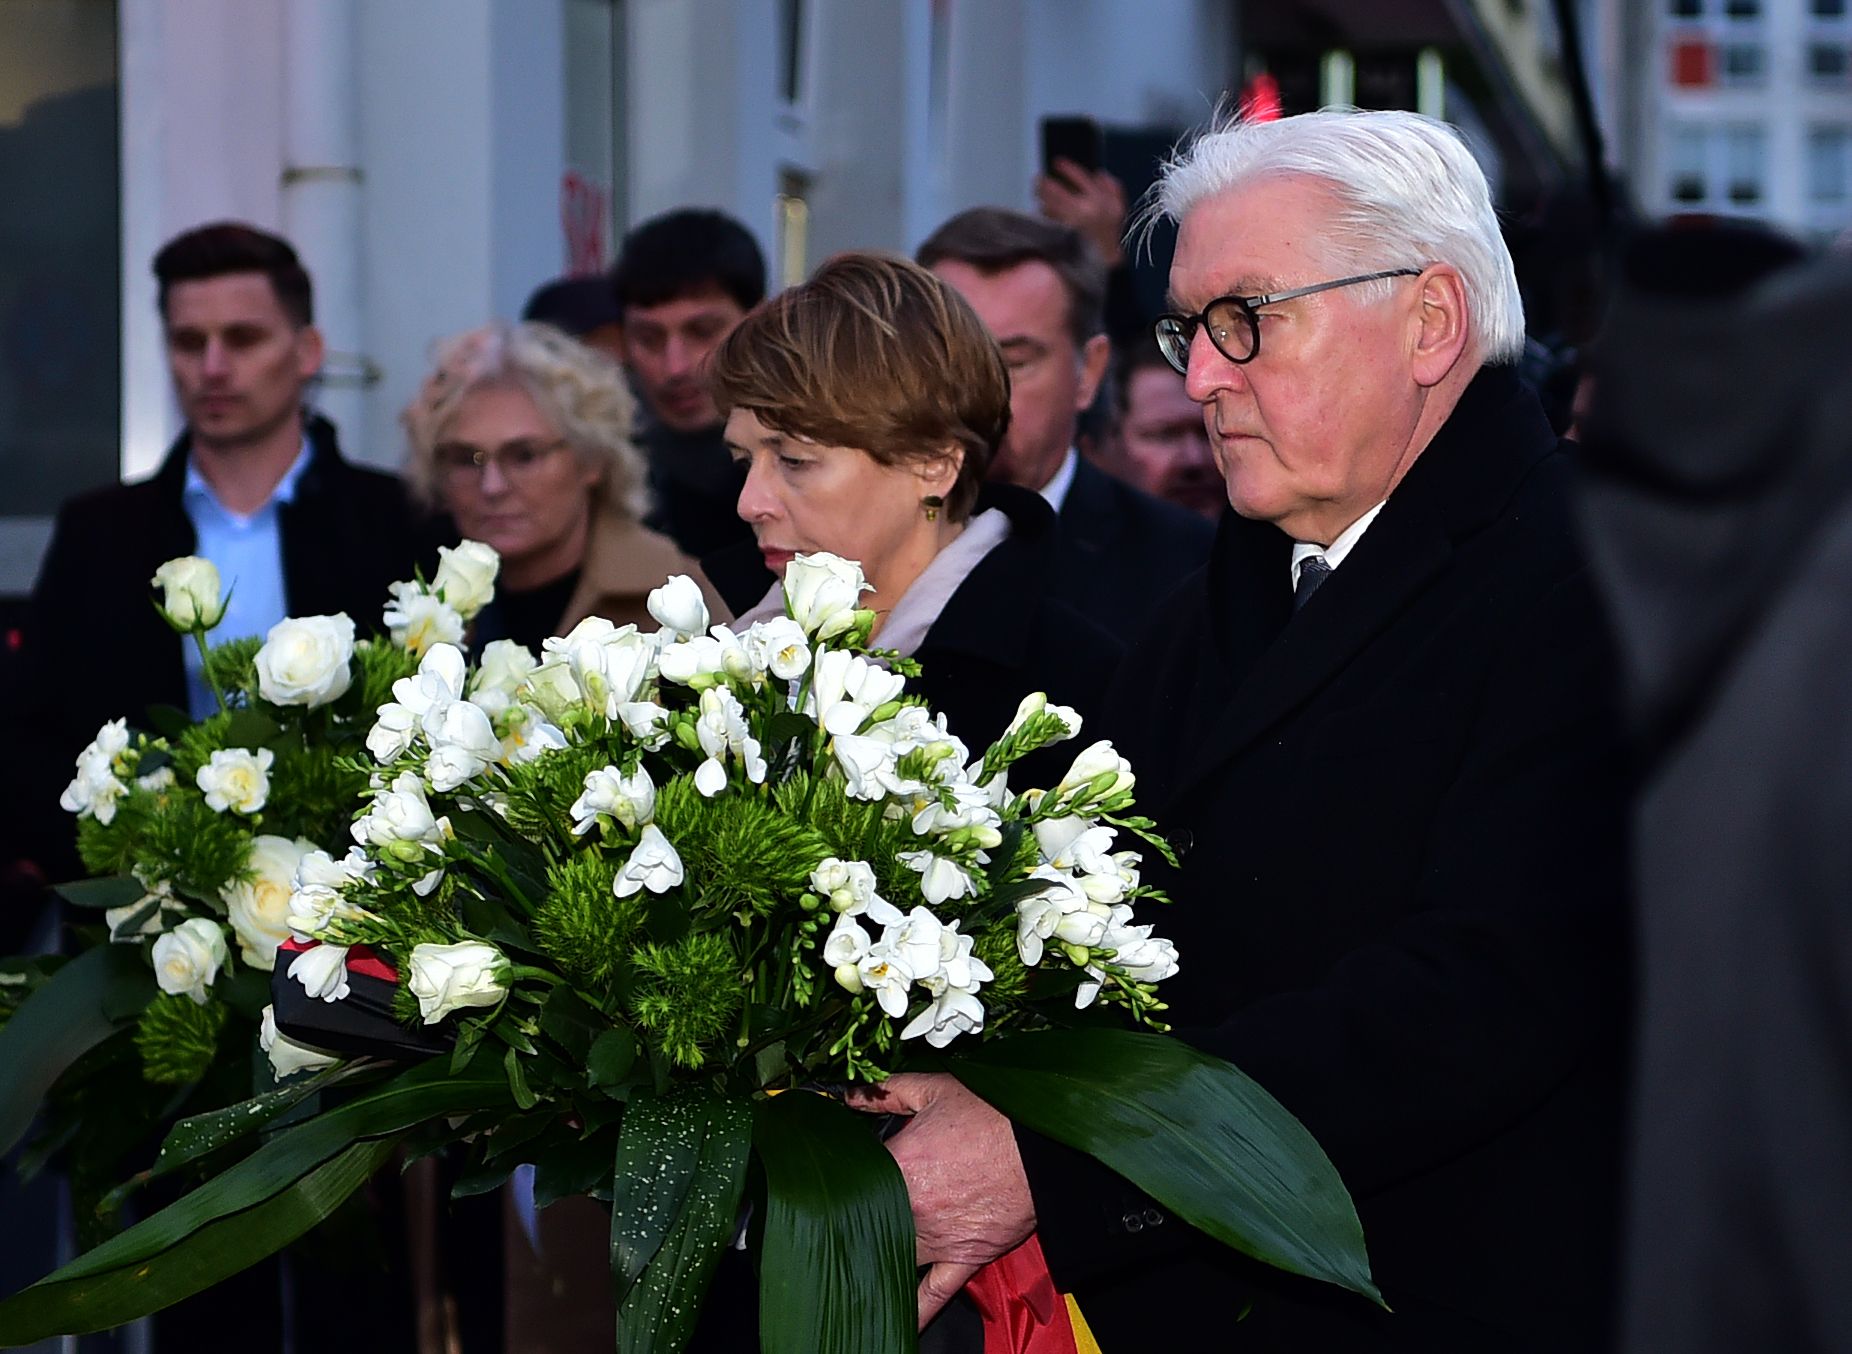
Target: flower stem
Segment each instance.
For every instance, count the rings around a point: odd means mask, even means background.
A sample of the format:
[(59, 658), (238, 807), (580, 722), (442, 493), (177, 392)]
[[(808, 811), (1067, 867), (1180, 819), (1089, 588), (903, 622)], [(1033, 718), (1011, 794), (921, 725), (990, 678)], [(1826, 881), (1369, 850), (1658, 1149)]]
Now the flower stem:
[(214, 696), (220, 711), (227, 711), (229, 707), (225, 694), (214, 677), (207, 659), (208, 651), (205, 637), (206, 633), (205, 629), (196, 627), (189, 632), (193, 638), (201, 659), (202, 674)]

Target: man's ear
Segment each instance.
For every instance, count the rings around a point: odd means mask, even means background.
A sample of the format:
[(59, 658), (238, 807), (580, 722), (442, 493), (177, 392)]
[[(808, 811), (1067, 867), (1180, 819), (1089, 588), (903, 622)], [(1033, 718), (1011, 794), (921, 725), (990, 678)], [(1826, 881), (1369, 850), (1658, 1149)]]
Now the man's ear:
[(1411, 376), (1421, 386), (1436, 386), (1458, 364), (1471, 342), (1469, 305), (1463, 279), (1451, 265), (1434, 265), (1417, 277), (1414, 309), (1410, 316), (1411, 350), (1410, 354)]
[(325, 342), (318, 328), (308, 325), (299, 330), (297, 335), (298, 371), (301, 378), (306, 381), (312, 378), (321, 370), (326, 356)]
[(1103, 334), (1098, 334), (1089, 339), (1080, 351), (1081, 376), (1076, 399), (1076, 412), (1084, 411), (1092, 405), (1106, 374), (1111, 354), (1110, 340)]

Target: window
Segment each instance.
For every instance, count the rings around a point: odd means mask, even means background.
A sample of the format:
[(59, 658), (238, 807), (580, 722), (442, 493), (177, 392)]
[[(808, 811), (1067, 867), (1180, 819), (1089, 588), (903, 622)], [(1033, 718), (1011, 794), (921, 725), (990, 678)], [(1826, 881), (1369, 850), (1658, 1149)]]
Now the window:
[(1762, 8), (1760, 0), (1724, 0), (1724, 11), (1726, 16), (1732, 19), (1751, 19), (1760, 17)]
[(1700, 39), (1689, 39), (1675, 42), (1671, 49), (1672, 84), (1680, 88), (1708, 88), (1716, 82), (1714, 66), (1717, 52), (1710, 42)]
[(805, 94), (805, 11), (804, 0), (781, 0), (779, 7), (779, 93), (787, 104), (803, 103)]
[(1846, 17), (1847, 11), (1847, 0), (1811, 0), (1811, 12), (1814, 17), (1830, 19)]
[(1766, 155), (1766, 137), (1760, 127), (1733, 127), (1724, 130), (1725, 178), (1729, 202), (1745, 207), (1762, 201)]
[(1852, 147), (1852, 135), (1845, 127), (1816, 127), (1809, 132), (1807, 144), (1808, 196), (1814, 203), (1831, 205), (1846, 203), (1849, 194), (1848, 152)]
[(1668, 0), (1668, 13), (1675, 18), (1695, 18), (1702, 17), (1703, 11), (1702, 0)]
[(1840, 44), (1824, 42), (1816, 42), (1809, 45), (1808, 67), (1810, 76), (1814, 83), (1821, 85), (1841, 86), (1847, 83), (1849, 68), (1849, 52), (1847, 47)]
[(1676, 204), (1696, 204), (1704, 202), (1707, 196), (1706, 158), (1707, 154), (1707, 137), (1701, 129), (1679, 128), (1673, 131), (1669, 151), (1669, 195)]
[(1728, 86), (1743, 87), (1755, 87), (1763, 84), (1765, 75), (1764, 48), (1758, 43), (1726, 43), (1721, 48), (1722, 83)]

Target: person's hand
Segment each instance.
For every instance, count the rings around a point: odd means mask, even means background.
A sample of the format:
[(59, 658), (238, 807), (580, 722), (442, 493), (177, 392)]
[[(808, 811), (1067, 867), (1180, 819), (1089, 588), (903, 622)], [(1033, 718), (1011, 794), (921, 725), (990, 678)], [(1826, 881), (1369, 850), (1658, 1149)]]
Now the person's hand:
[(1121, 242), (1126, 214), (1125, 190), (1119, 180), (1107, 171), (1089, 171), (1070, 159), (1057, 158), (1054, 163), (1055, 174), (1037, 176), (1033, 189), (1042, 214), (1081, 232), (1093, 243), (1109, 270), (1124, 260)]
[(900, 1074), (875, 1087), (852, 1090), (848, 1102), (857, 1109), (910, 1116), (908, 1124), (886, 1142), (906, 1181), (918, 1238), (918, 1261), (931, 1267), (919, 1288), (921, 1329), (960, 1290), (977, 1269), (1016, 1248), (1035, 1230), (1035, 1212), (1009, 1120), (945, 1074)]

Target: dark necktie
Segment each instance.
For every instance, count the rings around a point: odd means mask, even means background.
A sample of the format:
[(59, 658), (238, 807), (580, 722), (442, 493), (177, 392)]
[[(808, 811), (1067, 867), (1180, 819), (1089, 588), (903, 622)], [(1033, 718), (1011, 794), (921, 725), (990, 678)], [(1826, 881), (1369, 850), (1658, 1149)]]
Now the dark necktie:
[(1322, 555), (1313, 555), (1305, 558), (1301, 564), (1294, 592), (1293, 607), (1295, 613), (1304, 606), (1332, 572), (1332, 568)]

